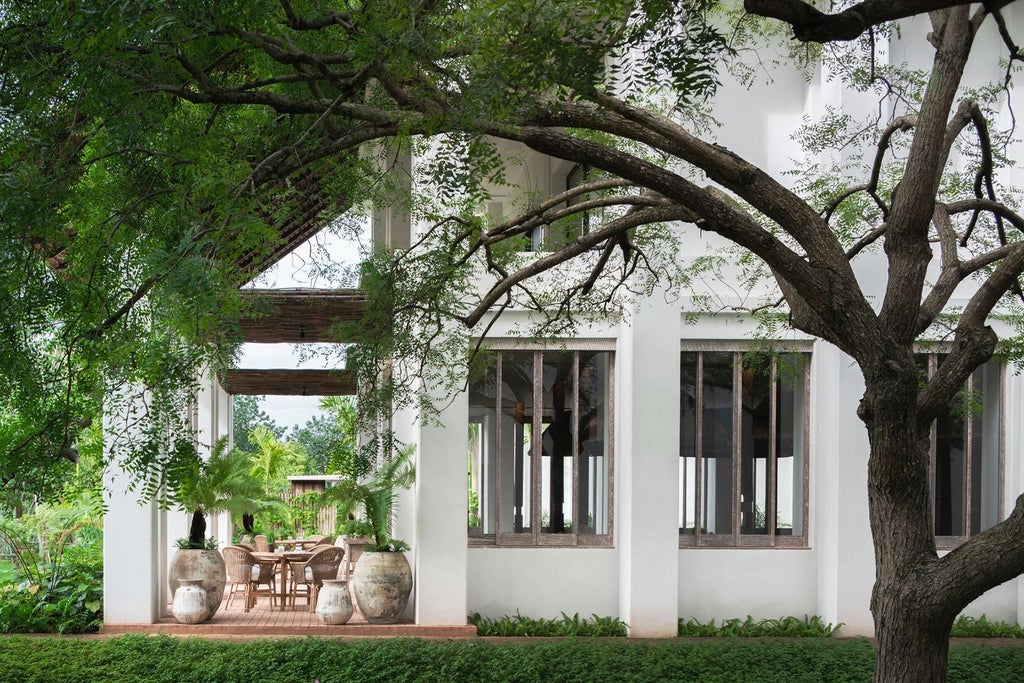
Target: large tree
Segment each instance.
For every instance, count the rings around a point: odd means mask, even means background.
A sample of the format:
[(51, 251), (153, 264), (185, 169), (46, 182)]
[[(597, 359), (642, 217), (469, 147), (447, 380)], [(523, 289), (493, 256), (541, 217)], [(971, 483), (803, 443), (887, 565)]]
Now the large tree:
[[(123, 311), (174, 289), (183, 265), (201, 257), (223, 266), (260, 236), (269, 212), (288, 210), (288, 203), (265, 203), (296, 179), (316, 176), (331, 188), (340, 205), (395, 193), (364, 144), (379, 139), (430, 140), (434, 194), (416, 204), (417, 217), (436, 224), (417, 247), (377, 267), (387, 313), (403, 321), (373, 332), (416, 329), (436, 340), (447, 319), (475, 328), (497, 307), (518, 301), (558, 316), (609, 304), (623, 287), (642, 292), (682, 224), (694, 224), (739, 245), (772, 275), (791, 325), (842, 348), (862, 370), (866, 388), (858, 413), (870, 437), (868, 501), (877, 563), (872, 605), (878, 646), (876, 680), (944, 680), (951, 621), (973, 598), (1024, 571), (1024, 499), (1005, 520), (938, 558), (931, 516), (928, 465), (930, 427), (976, 368), (994, 354), (998, 339), (988, 320), (1020, 290), (1024, 245), (1017, 237), (1024, 224), (998, 182), (999, 152), (984, 98), (964, 96), (961, 81), (978, 32), (992, 23), (1012, 62), (1021, 58), (1000, 0), (973, 5), (953, 0), (839, 2), (825, 12), (802, 0), (745, 0), (745, 12), (727, 12), (708, 0), (518, 2), (264, 1), (241, 3), (5, 3), (2, 31), (4, 179), (12, 191), (3, 209), (4, 240), (30, 278), (91, 295), (52, 315), (72, 322), (89, 312), (88, 344), (133, 319)], [(721, 66), (737, 56), (730, 39), (756, 40), (785, 26), (812, 60), (833, 60), (862, 90), (878, 92), (883, 107), (866, 139), (874, 148), (859, 178), (847, 166), (797, 191), (721, 145), (700, 136), (693, 118), (716, 89)], [(473, 216), (488, 183), (501, 182), (501, 160), (492, 140), (505, 140), (595, 169), (593, 180), (495, 224)], [(921, 83), (912, 73), (876, 66), (874, 50), (899, 20), (929, 20), (934, 59)], [(914, 342), (944, 320), (950, 325), (949, 355), (924, 384), (914, 362)], [(850, 261), (880, 245), (889, 266), (883, 298), (872, 304)], [(533, 227), (561, 222), (569, 237), (532, 259), (516, 249)], [(587, 263), (580, 278), (554, 290), (530, 286), (538, 276), (575, 258)], [(573, 214), (602, 207), (606, 219), (578, 236), (565, 223)], [(953, 291), (970, 278), (976, 280), (969, 303), (948, 323)], [(474, 267), (493, 278), (481, 297), (466, 295)], [(107, 263), (119, 278), (96, 287), (90, 264)], [(67, 275), (53, 275), (29, 258), (56, 254)], [(210, 286), (207, 299), (191, 301), (195, 314), (219, 310)], [(938, 245), (939, 277), (928, 282), (934, 243)], [(114, 250), (99, 237), (108, 225)], [(19, 283), (5, 281), (5, 293), (18, 292)]]

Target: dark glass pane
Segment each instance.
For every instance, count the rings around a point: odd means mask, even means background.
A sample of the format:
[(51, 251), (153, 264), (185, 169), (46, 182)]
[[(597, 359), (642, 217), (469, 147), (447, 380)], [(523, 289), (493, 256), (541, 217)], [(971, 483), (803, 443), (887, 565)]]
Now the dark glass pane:
[(469, 388), (469, 415), (467, 475), (468, 485), (467, 516), (470, 534), (494, 533), (496, 472), (497, 464), (496, 440), (497, 436), (497, 367), (491, 364), (480, 377), (472, 379)]
[(996, 524), (1000, 518), (998, 505), (999, 499), (999, 440), (1001, 415), (1000, 404), (1000, 365), (998, 361), (990, 361), (974, 372), (971, 400), (971, 534), (978, 533)]
[(610, 362), (611, 356), (610, 352), (580, 352), (579, 357), (579, 406), (580, 418), (578, 426), (579, 449), (578, 492), (578, 532), (589, 534), (608, 534), (609, 475), (608, 462), (609, 428)]
[(770, 358), (749, 358), (744, 364), (741, 374), (741, 397), (740, 432), (741, 457), (740, 486), (740, 532), (744, 534), (767, 534), (768, 493), (772, 387)]
[(680, 404), (680, 451), (679, 474), (680, 478), (679, 525), (680, 533), (694, 534), (696, 529), (696, 446), (697, 386), (697, 353), (689, 352), (681, 352)]
[(776, 485), (775, 489), (776, 513), (776, 534), (801, 536), (804, 532), (803, 509), (804, 436), (805, 412), (805, 356), (801, 354), (783, 354), (778, 361), (776, 392)]
[(529, 532), (531, 528), (530, 508), (531, 500), (531, 439), (533, 427), (533, 352), (501, 352), (502, 387), (500, 407), (501, 433), (499, 448), (500, 454), (499, 463), (501, 476), (499, 532), (507, 533)]
[(542, 533), (563, 533), (571, 531), (573, 433), (575, 420), (573, 400), (576, 391), (573, 364), (573, 354), (569, 352), (550, 352), (544, 354), (542, 367), (543, 387), (543, 433), (541, 459), (541, 507)]
[(966, 498), (966, 434), (965, 412), (968, 408), (966, 395), (961, 391), (951, 402), (946, 412), (936, 421), (935, 452), (935, 497), (934, 506), (936, 535), (945, 536), (965, 536)]
[(733, 488), (733, 422), (735, 397), (733, 387), (733, 353), (703, 353), (702, 460), (702, 525), (707, 534), (729, 534), (733, 532), (732, 514)]

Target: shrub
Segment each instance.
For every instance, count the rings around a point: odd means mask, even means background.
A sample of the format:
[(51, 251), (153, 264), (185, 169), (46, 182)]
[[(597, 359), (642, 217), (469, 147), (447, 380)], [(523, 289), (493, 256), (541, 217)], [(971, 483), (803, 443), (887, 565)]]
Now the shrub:
[(561, 618), (548, 619), (524, 617), (517, 612), (515, 615), (507, 615), (494, 619), (484, 617), (477, 613), (469, 614), (468, 621), (476, 627), (479, 636), (520, 637), (565, 637), (572, 636), (595, 637), (625, 637), (627, 633), (627, 625), (616, 617), (603, 617), (593, 614), (591, 619), (581, 618), (577, 612), (571, 617), (562, 611)]
[(102, 622), (102, 531), (94, 527), (77, 528), (74, 543), (67, 542), (73, 537), (71, 533), (59, 534), (56, 549), (43, 560), (24, 540), (12, 526), (8, 525), (1, 530), (12, 547), (18, 548), (15, 567), (5, 574), (8, 578), (0, 587), (0, 633), (84, 633), (97, 631)]
[(805, 616), (801, 619), (792, 615), (776, 619), (764, 619), (755, 622), (749, 614), (745, 619), (723, 619), (720, 626), (716, 626), (714, 619), (705, 624), (700, 622), (695, 618), (691, 618), (687, 621), (679, 620), (678, 636), (683, 637), (805, 637), (826, 638), (834, 636), (842, 624), (834, 625), (827, 623), (818, 616)]
[(976, 618), (968, 616), (962, 616), (957, 619), (952, 628), (951, 637), (970, 638), (1024, 638), (1024, 630), (1020, 625), (997, 621), (989, 621), (984, 614), (980, 617)]

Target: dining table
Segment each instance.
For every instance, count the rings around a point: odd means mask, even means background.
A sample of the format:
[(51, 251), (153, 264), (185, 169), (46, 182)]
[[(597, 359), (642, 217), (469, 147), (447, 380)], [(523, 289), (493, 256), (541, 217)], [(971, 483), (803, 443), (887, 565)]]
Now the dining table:
[(305, 550), (314, 546), (320, 541), (318, 539), (296, 538), (280, 539), (280, 538), (272, 542), (277, 546), (282, 546), (288, 551), (301, 549)]
[(305, 550), (283, 550), (271, 552), (254, 552), (253, 556), (262, 561), (272, 561), (281, 565), (279, 588), (277, 594), (282, 612), (287, 605), (287, 598), (290, 593), (288, 588), (290, 577), (290, 563), (304, 562), (310, 559), (312, 552)]

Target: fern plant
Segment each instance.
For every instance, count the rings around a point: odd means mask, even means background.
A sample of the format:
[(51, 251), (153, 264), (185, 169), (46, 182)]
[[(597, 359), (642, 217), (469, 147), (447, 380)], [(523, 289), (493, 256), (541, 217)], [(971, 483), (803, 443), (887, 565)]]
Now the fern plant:
[(203, 549), (208, 547), (206, 536), (206, 515), (221, 512), (240, 514), (281, 506), (281, 501), (267, 496), (250, 473), (250, 462), (247, 454), (237, 449), (228, 449), (227, 437), (219, 439), (214, 445), (209, 459), (204, 461), (194, 448), (176, 453), (176, 457), (168, 468), (167, 478), (171, 501), (178, 505), (181, 509), (192, 513), (189, 536), (178, 543), (180, 548)]
[(335, 500), (348, 509), (362, 508), (365, 519), (369, 526), (372, 541), (365, 549), (371, 552), (400, 552), (409, 549), (408, 543), (392, 537), (392, 525), (393, 513), (397, 506), (398, 491), (410, 487), (416, 477), (412, 457), (415, 448), (410, 444), (397, 449), (390, 455), (381, 459), (363, 479), (349, 475), (325, 492), (324, 498)]

